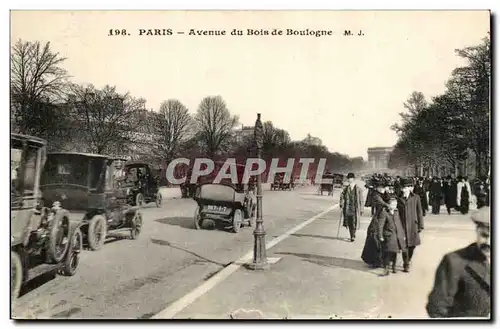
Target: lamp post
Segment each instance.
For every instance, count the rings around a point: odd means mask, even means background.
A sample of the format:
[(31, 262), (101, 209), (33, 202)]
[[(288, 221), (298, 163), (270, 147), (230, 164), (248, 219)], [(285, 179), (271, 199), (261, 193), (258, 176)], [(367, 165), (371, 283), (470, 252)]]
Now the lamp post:
[[(254, 231), (254, 253), (253, 262), (247, 266), (253, 270), (263, 270), (268, 268), (269, 264), (267, 263), (266, 248), (265, 237), (266, 233), (263, 226), (262, 209), (262, 174), (257, 175), (257, 193), (256, 198), (257, 203), (256, 208), (257, 214), (256, 223), (256, 227)], [(258, 112), (254, 130), (254, 137), (257, 150), (257, 158), (261, 160), (261, 151), (263, 144), (263, 126), (261, 120), (261, 114)]]

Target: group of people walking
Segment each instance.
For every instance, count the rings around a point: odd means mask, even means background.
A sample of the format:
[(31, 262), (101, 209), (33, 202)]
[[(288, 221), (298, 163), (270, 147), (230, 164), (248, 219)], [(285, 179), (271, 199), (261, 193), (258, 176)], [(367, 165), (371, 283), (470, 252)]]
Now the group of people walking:
[[(367, 235), (361, 257), (363, 261), (373, 268), (383, 268), (382, 276), (389, 276), (391, 272), (396, 273), (397, 254), (402, 253), (403, 272), (410, 272), (412, 259), (416, 249), (421, 243), (420, 234), (424, 228), (424, 218), (430, 202), (433, 214), (439, 214), (439, 209), (444, 202), (449, 215), (454, 208), (466, 215), (469, 211), (469, 206), (472, 189), (466, 177), (458, 177), (455, 181), (450, 175), (443, 180), (438, 178), (422, 179), (417, 177), (411, 178), (392, 178), (387, 175), (377, 175), (366, 185), (369, 189), (366, 202), (362, 203), (362, 191), (354, 182), (355, 174), (349, 173), (348, 182), (341, 193), (340, 206), (343, 217), (343, 226), (349, 229), (351, 241), (355, 239), (365, 205), (372, 208), (372, 219), (367, 230)], [(490, 312), (490, 241), (489, 181), (483, 179), (477, 181), (474, 186), (478, 211), (473, 213), (471, 218), (476, 225), (477, 241), (464, 248), (448, 254), (444, 256), (436, 272), (434, 285), (429, 297), (427, 311), (431, 317), (489, 316)]]

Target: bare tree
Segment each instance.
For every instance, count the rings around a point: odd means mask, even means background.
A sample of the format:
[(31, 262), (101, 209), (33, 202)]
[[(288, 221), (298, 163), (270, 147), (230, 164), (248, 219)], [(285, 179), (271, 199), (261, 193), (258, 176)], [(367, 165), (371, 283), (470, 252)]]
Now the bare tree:
[(213, 158), (219, 153), (228, 149), (230, 144), (233, 130), (238, 123), (238, 117), (231, 115), (224, 101), (221, 96), (208, 96), (202, 100), (195, 116), (195, 120), (198, 132), (198, 138), (205, 151), (206, 155)]
[(11, 81), (10, 85), (11, 103), (11, 114), (14, 118), (13, 128), (21, 133), (31, 134), (50, 139), (61, 138), (60, 133), (64, 131), (63, 126), (66, 116), (60, 113), (63, 107), (55, 105), (63, 99), (68, 76), (66, 70), (61, 67), (65, 59), (58, 54), (51, 51), (49, 42), (42, 46), (39, 41), (35, 42), (18, 40), (12, 48), (11, 57)]
[(187, 140), (190, 136), (193, 126), (193, 121), (186, 106), (183, 105), (179, 100), (173, 99), (169, 99), (161, 104), (159, 112), (153, 114), (152, 133), (155, 137), (156, 142), (155, 153), (168, 163), (170, 161), (178, 154), (181, 147)]
[(139, 131), (139, 127), (144, 120), (147, 114), (145, 107), (145, 100), (131, 97), (128, 93), (124, 94), (120, 94), (116, 91), (116, 87), (106, 86), (101, 90), (96, 89), (93, 85), (84, 86), (76, 85), (71, 85), (71, 92), (68, 102), (74, 110), (74, 120), (80, 134), (79, 139), (85, 142), (88, 148), (88, 151), (100, 154), (107, 153), (117, 153), (125, 151), (128, 145), (138, 138), (141, 138), (140, 134), (147, 135), (146, 133)]

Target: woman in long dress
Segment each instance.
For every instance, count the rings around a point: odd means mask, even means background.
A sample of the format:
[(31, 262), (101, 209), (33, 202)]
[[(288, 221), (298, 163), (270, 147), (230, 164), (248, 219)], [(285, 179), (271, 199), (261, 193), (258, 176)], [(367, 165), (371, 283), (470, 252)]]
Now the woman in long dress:
[(374, 209), (374, 213), (371, 221), (367, 229), (367, 235), (361, 257), (364, 262), (374, 268), (380, 267), (383, 265), (382, 258), (382, 249), (378, 237), (378, 220), (377, 218), (379, 213), (384, 207), (388, 207), (389, 196), (386, 191), (388, 183), (384, 180), (379, 180), (375, 182), (375, 189), (372, 196), (372, 205)]

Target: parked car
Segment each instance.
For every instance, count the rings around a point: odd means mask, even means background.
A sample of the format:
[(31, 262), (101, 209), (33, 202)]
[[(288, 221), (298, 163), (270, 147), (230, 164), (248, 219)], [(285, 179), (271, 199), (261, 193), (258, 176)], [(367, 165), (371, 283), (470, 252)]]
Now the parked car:
[(41, 200), (40, 185), (40, 174), (44, 165), (46, 141), (35, 137), (16, 134), (11, 134), (11, 297), (14, 302), (19, 295), (23, 284), (47, 272), (58, 271), (65, 275), (71, 276), (75, 274), (79, 263), (79, 256), (82, 246), (82, 234), (80, 228), (81, 224), (70, 221), (71, 214), (57, 202), (43, 204)]
[(123, 169), (125, 172), (126, 177), (121, 182), (121, 187), (127, 189), (127, 199), (129, 204), (133, 206), (143, 206), (143, 205), (151, 202), (155, 202), (156, 206), (160, 207), (162, 203), (162, 196), (159, 189), (159, 176), (154, 176), (151, 167), (148, 163), (141, 161), (129, 161), (124, 164)]
[(142, 216), (139, 207), (130, 206), (127, 202), (127, 188), (120, 186), (120, 181), (114, 174), (115, 169), (114, 158), (104, 155), (68, 152), (48, 153), (46, 164), (42, 174), (40, 187), (45, 203), (60, 202), (62, 206), (70, 211), (75, 220), (81, 223), (81, 229), (84, 238), (83, 240), (93, 251), (102, 248), (107, 235), (115, 235), (122, 232), (129, 232), (132, 239), (137, 239), (142, 229)]

